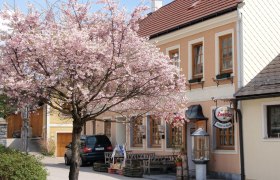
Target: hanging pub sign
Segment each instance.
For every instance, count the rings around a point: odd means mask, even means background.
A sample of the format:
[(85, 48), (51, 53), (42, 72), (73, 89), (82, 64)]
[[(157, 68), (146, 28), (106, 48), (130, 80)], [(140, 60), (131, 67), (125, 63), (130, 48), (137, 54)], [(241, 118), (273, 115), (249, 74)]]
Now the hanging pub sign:
[(214, 123), (214, 126), (221, 129), (226, 129), (232, 127), (232, 122), (229, 121), (233, 118), (233, 110), (231, 108), (224, 106), (222, 107), (218, 107), (214, 112), (215, 119), (216, 119)]

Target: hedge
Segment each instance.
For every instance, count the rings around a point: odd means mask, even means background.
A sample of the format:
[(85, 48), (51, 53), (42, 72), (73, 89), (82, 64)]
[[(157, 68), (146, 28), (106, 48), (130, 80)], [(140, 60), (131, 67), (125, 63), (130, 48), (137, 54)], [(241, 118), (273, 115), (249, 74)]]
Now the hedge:
[(21, 180), (25, 179), (32, 180), (46, 180), (47, 178), (47, 172), (42, 163), (41, 163), (39, 158), (32, 155), (27, 155), (19, 151), (3, 147), (5, 146), (0, 145), (0, 180)]

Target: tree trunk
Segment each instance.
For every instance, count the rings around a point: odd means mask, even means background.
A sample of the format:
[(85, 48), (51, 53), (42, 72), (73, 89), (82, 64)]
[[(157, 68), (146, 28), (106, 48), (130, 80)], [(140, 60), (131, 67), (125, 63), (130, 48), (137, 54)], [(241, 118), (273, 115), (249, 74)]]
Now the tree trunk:
[(79, 173), (80, 167), (80, 139), (82, 130), (82, 126), (83, 126), (80, 120), (81, 119), (75, 119), (75, 117), (73, 122), (72, 139), (72, 145), (71, 147), (72, 151), (72, 155), (70, 165), (69, 180), (78, 180)]

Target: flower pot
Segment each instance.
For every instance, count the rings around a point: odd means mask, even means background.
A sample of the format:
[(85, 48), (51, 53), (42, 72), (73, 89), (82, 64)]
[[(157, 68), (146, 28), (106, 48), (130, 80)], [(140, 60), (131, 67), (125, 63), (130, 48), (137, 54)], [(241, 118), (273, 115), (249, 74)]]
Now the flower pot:
[(182, 162), (176, 162), (176, 166), (179, 167), (183, 166), (182, 165)]
[(113, 174), (117, 173), (116, 172), (116, 169), (108, 168), (108, 173)]

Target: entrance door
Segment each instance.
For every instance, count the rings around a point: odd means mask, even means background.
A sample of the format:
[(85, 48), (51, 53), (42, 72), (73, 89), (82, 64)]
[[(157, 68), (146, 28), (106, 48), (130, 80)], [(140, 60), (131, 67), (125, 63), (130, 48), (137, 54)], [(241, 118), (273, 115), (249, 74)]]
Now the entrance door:
[(188, 158), (189, 174), (192, 176), (196, 175), (195, 174), (195, 165), (193, 161), (192, 160), (192, 144), (191, 135), (196, 129), (195, 123), (191, 122), (189, 123), (187, 123), (187, 148)]
[(65, 146), (69, 144), (72, 140), (72, 134), (70, 133), (58, 133), (57, 136), (57, 157), (63, 157), (65, 152)]
[(19, 138), (21, 134), (22, 122), (21, 114), (19, 112), (18, 114), (14, 114), (7, 117), (8, 127), (7, 138), (13, 138), (13, 134), (19, 135), (18, 136)]
[(43, 108), (41, 108), (39, 109), (33, 113), (31, 113), (30, 118), (30, 127), (32, 127), (32, 137), (40, 137), (42, 136), (43, 122)]

